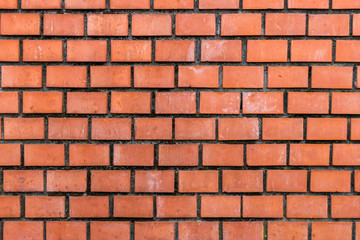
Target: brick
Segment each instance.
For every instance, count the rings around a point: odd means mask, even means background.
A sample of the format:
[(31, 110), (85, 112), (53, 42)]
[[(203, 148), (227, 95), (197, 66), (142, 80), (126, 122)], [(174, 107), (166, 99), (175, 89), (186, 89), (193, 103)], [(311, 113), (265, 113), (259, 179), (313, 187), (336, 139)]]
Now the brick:
[(219, 86), (219, 67), (217, 66), (179, 66), (178, 69), (178, 86), (182, 88), (186, 87), (189, 88), (218, 88)]
[(223, 141), (226, 140), (254, 140), (259, 139), (259, 120), (256, 118), (227, 118), (229, 119), (223, 118), (225, 119), (219, 119), (218, 122), (218, 136), (219, 140)]
[(130, 87), (131, 85), (131, 71), (130, 66), (91, 66), (90, 69), (90, 79), (91, 83), (90, 83), (92, 88), (98, 88), (119, 87)]
[(360, 95), (357, 93), (349, 93), (335, 92), (333, 93), (332, 94), (332, 106), (331, 113), (334, 114), (360, 114), (360, 110), (359, 106), (356, 105), (358, 104), (352, 104), (359, 101), (360, 99)]
[(203, 147), (203, 157), (202, 162), (203, 166), (243, 166), (243, 145), (239, 144), (204, 144)]
[(307, 190), (307, 171), (305, 170), (267, 170), (267, 189), (265, 189), (269, 192), (306, 192)]
[(0, 113), (19, 113), (19, 96), (18, 92), (1, 92), (0, 95)]
[(359, 170), (355, 170), (354, 173), (354, 189), (357, 193), (358, 192), (360, 191), (360, 172)]
[[(21, 8), (24, 9), (60, 9), (61, 7), (61, 0), (50, 0), (46, 1), (30, 0), (21, 0)], [(9, 1), (11, 2), (13, 0)], [(7, 1), (9, 0), (5, 0)]]
[(59, 196), (26, 196), (25, 199), (25, 217), (28, 218), (64, 218), (65, 216), (65, 197)]
[(311, 173), (310, 190), (313, 192), (350, 192), (351, 184), (351, 172), (349, 171), (345, 171), (323, 170), (312, 170)]
[(247, 45), (247, 62), (286, 62), (288, 57), (287, 50), (287, 41), (285, 40), (248, 40)]
[(2, 13), (1, 16), (1, 32), (0, 30), (1, 35), (40, 35), (40, 15), (38, 14), (28, 14), (20, 13), (22, 14), (12, 13)]
[(151, 60), (151, 51), (152, 53), (151, 44), (152, 46), (151, 41), (143, 40), (129, 41), (131, 40), (112, 40), (111, 43), (111, 61), (114, 62), (150, 62)]
[(113, 161), (115, 166), (153, 166), (154, 164), (154, 146), (150, 144), (133, 144), (125, 145), (121, 144), (123, 145), (114, 145), (114, 150)]
[(281, 92), (244, 92), (243, 95), (243, 114), (282, 114), (283, 112), (283, 93)]
[(176, 20), (175, 31), (176, 35), (185, 36), (214, 36), (216, 32), (215, 19), (215, 14), (177, 14), (176, 16)]
[(359, 36), (360, 34), (360, 14), (354, 14), (353, 17), (353, 24), (352, 22), (353, 31), (352, 35), (355, 36)]
[(219, 229), (218, 222), (180, 222), (178, 226), (179, 236), (179, 240), (193, 240), (202, 239), (213, 240), (217, 240), (219, 236)]
[(96, 140), (127, 140), (131, 139), (131, 119), (125, 118), (93, 118), (92, 121), (92, 126), (91, 139)]
[(0, 62), (8, 61), (11, 62), (18, 62), (20, 58), (20, 49), (19, 40), (0, 40)]
[(359, 140), (360, 138), (360, 119), (352, 118), (351, 121), (351, 127), (350, 131), (351, 131), (350, 135), (350, 139), (353, 140)]
[(264, 234), (264, 227), (262, 222), (252, 221), (254, 222), (223, 222), (223, 239), (226, 240), (234, 240), (238, 238), (246, 240), (263, 240)]
[(308, 86), (308, 67), (295, 66), (285, 67), (270, 67), (272, 66), (268, 67), (268, 88), (307, 88)]
[(309, 92), (288, 92), (288, 113), (295, 114), (328, 114), (329, 112), (329, 93), (315, 92), (307, 93)]
[(359, 9), (360, 7), (360, 1), (358, 0), (350, 1), (350, 2), (338, 0), (333, 0), (333, 4), (332, 8), (335, 9)]
[(149, 114), (151, 111), (151, 94), (148, 92), (112, 92), (111, 95), (111, 113), (134, 114)]
[[(44, 224), (42, 221), (6, 221), (4, 222), (3, 233), (3, 239), (6, 240), (19, 239), (43, 240), (43, 236)], [(21, 231), (18, 230), (21, 229)]]
[(46, 222), (46, 239), (51, 240), (61, 239), (76, 240), (85, 240), (86, 238), (86, 222), (69, 222), (62, 221), (58, 222)]
[(44, 31), (43, 35), (58, 36), (83, 36), (84, 34), (84, 15), (80, 14), (45, 14), (44, 17)]
[(135, 222), (135, 230), (134, 235), (135, 239), (147, 239), (145, 238), (152, 239), (175, 239), (175, 226), (174, 222)]
[(65, 8), (68, 9), (105, 9), (105, 1), (107, 0), (91, 0), (93, 1), (85, 0), (65, 0)]
[(308, 239), (308, 223), (306, 222), (281, 222), (273, 221), (268, 223), (268, 239), (270, 240), (283, 239), (291, 239), (304, 240)]
[(239, 196), (202, 196), (201, 199), (201, 217), (206, 218), (236, 218), (240, 217), (241, 213), (240, 208), (241, 210), (241, 197)]
[(337, 88), (344, 89), (348, 89), (352, 88), (353, 76), (353, 68), (351, 67), (339, 67), (333, 66), (329, 67), (325, 66), (313, 66), (312, 69), (312, 76), (311, 87), (314, 88), (322, 88), (339, 89)]
[[(332, 44), (331, 40), (292, 40), (291, 43), (291, 61), (294, 62), (331, 62), (332, 60)], [(306, 49), (306, 51), (303, 50)]]
[(335, 57), (336, 55), (335, 61), (340, 62), (360, 62), (360, 56), (359, 58), (360, 50), (360, 41), (356, 40), (337, 40), (336, 43), (336, 50)]
[(2, 66), (1, 69), (1, 86), (4, 88), (38, 88), (42, 87), (42, 68), (39, 66)]
[(346, 140), (347, 138), (347, 119), (343, 118), (308, 118), (307, 121), (307, 139), (310, 140)]
[(185, 0), (181, 1), (175, 0), (154, 0), (154, 9), (193, 9), (194, 7), (194, 2), (191, 0)]
[(64, 145), (60, 144), (27, 144), (25, 145), (24, 146), (24, 165), (27, 166), (64, 166), (65, 164), (65, 150)]
[(21, 163), (21, 149), (20, 144), (0, 144), (0, 166), (19, 166)]
[(218, 192), (218, 171), (202, 170), (204, 171), (179, 171), (179, 192), (184, 193), (192, 193), (205, 192), (209, 193), (214, 192)]
[(330, 153), (330, 145), (328, 144), (290, 144), (289, 160), (289, 164), (295, 166), (327, 166), (329, 165)]
[(250, 66), (224, 66), (223, 69), (223, 88), (263, 88), (264, 86), (264, 67)]
[(90, 224), (90, 235), (95, 239), (99, 239), (104, 238), (110, 240), (115, 240), (119, 237), (121, 239), (126, 239), (130, 238), (130, 222), (126, 222), (106, 221), (91, 221)]
[(47, 66), (46, 71), (46, 86), (52, 88), (52, 87), (57, 88), (86, 88), (87, 84), (87, 72), (86, 67), (80, 66)]
[(66, 140), (64, 139), (81, 140), (88, 139), (88, 119), (84, 118), (49, 118), (48, 121), (48, 138), (51, 139)]
[(261, 170), (224, 170), (223, 173), (223, 177), (222, 181), (223, 187), (223, 192), (233, 193), (246, 192), (246, 193), (251, 192), (262, 192), (263, 190), (263, 171)]
[(131, 1), (125, 0), (110, 0), (110, 8), (113, 9), (150, 9), (150, 0), (135, 0)]
[(243, 0), (243, 9), (283, 9), (284, 7), (284, 1), (280, 0)]
[(107, 170), (94, 170), (92, 171), (91, 172), (91, 191), (94, 192), (130, 192), (130, 171)]
[(128, 34), (128, 16), (125, 14), (89, 14), (87, 17), (87, 34), (90, 36), (127, 36)]
[(199, 9), (238, 9), (239, 7), (239, 2), (236, 0), (221, 1), (213, 0), (200, 0), (199, 3)]
[(0, 199), (0, 217), (3, 218), (19, 218), (21, 213), (20, 212), (20, 196), (1, 196)]
[(196, 93), (194, 92), (156, 92), (155, 95), (155, 110), (156, 114), (195, 114), (196, 112)]
[(215, 119), (213, 118), (179, 118), (175, 119), (175, 139), (180, 140), (214, 140), (215, 138)]
[(174, 67), (172, 66), (135, 66), (134, 69), (134, 87), (137, 88), (174, 88), (174, 78), (175, 80), (174, 71)]
[(4, 139), (8, 140), (13, 139), (44, 139), (44, 119), (42, 118), (4, 118)]
[(283, 216), (283, 196), (243, 196), (243, 217), (246, 218), (282, 218)]
[(331, 217), (334, 218), (358, 218), (360, 214), (360, 212), (357, 206), (358, 206), (360, 200), (360, 196), (331, 196)]
[(104, 145), (80, 144), (70, 144), (69, 147), (69, 165), (72, 166), (108, 166), (109, 164), (109, 147), (108, 145)]
[(62, 113), (63, 109), (63, 93), (61, 92), (24, 92), (23, 95), (23, 113)]
[(303, 138), (303, 119), (301, 118), (264, 118), (263, 121), (263, 140), (302, 140)]
[(327, 218), (328, 204), (327, 205), (328, 197), (326, 196), (302, 196), (290, 195), (288, 196), (287, 197), (287, 218)]
[(153, 197), (151, 196), (114, 196), (114, 216), (116, 217), (129, 218), (151, 218), (154, 216), (153, 209)]
[(167, 193), (174, 192), (174, 178), (175, 176), (174, 171), (168, 170), (164, 170), (166, 171), (135, 171), (135, 192), (158, 192)]
[(247, 164), (250, 166), (279, 166), (286, 165), (286, 145), (284, 144), (248, 144), (247, 147)]
[(288, 8), (293, 9), (329, 9), (329, 0), (288, 0)]
[(4, 170), (3, 173), (3, 191), (6, 192), (40, 192), (44, 191), (43, 178), (43, 171), (39, 170)]
[(197, 166), (199, 162), (198, 158), (199, 154), (199, 146), (194, 144), (190, 145), (191, 144), (183, 144), (165, 145), (161, 144), (160, 146), (159, 144), (158, 161), (159, 166)]
[(242, 60), (242, 41), (240, 40), (203, 40), (201, 43), (201, 61), (204, 62), (241, 62)]
[(224, 36), (237, 36), (250, 35), (248, 36), (257, 35), (261, 35), (261, 14), (222, 14), (221, 19), (221, 35)]
[(172, 119), (170, 118), (136, 118), (135, 121), (135, 139), (149, 140), (154, 139), (164, 140), (168, 139), (172, 139)]
[(200, 95), (200, 114), (239, 114), (240, 112), (240, 93), (220, 92), (201, 92)]
[(309, 27), (308, 31), (310, 36), (348, 36), (349, 34), (349, 22), (350, 20), (349, 15), (345, 14), (318, 14), (316, 15), (309, 15)]
[(109, 197), (107, 196), (86, 196), (72, 197), (73, 196), (69, 197), (69, 203), (70, 208), (69, 210), (71, 219), (72, 218), (105, 218), (109, 217)]
[(195, 60), (195, 41), (191, 40), (156, 40), (155, 47), (155, 61), (158, 62), (194, 62)]
[(133, 15), (132, 16), (132, 35), (135, 36), (171, 36), (172, 32), (172, 20), (171, 15), (167, 14), (135, 14)]
[(360, 165), (360, 145), (354, 144), (334, 144), (333, 147), (333, 165), (338, 166), (355, 166)]
[(197, 216), (197, 200), (196, 196), (158, 196), (156, 197), (157, 205), (157, 217), (160, 218), (196, 218)]
[(267, 13), (266, 15), (265, 30), (265, 35), (271, 35), (275, 36), (288, 35), (294, 36), (299, 35), (305, 35), (306, 25), (306, 14), (291, 14), (285, 13), (287, 14), (279, 13)]
[(84, 170), (51, 170), (47, 171), (47, 191), (50, 192), (85, 192), (87, 189), (87, 172)]
[(67, 113), (74, 114), (106, 114), (107, 112), (107, 93), (93, 92), (68, 92), (67, 95)]
[(62, 44), (63, 44), (61, 40), (23, 40), (23, 60), (27, 62), (59, 62), (63, 61), (63, 48)]
[(1, 0), (0, 3), (0, 9), (17, 9), (18, 5), (18, 1), (16, 0)]
[(72, 62), (105, 62), (107, 58), (107, 42), (104, 40), (76, 40), (72, 41), (67, 41), (67, 61)]
[(339, 240), (351, 240), (352, 238), (352, 223), (350, 222), (313, 222), (312, 225), (312, 232), (311, 239), (314, 240), (330, 239)]

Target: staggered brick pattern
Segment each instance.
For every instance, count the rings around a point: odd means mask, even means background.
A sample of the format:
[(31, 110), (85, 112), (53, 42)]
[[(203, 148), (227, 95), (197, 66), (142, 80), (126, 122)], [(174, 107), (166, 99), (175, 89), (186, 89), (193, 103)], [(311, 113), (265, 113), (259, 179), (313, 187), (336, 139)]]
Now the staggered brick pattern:
[(0, 240), (281, 240), (360, 240), (360, 67), (360, 0), (0, 0), (0, 52), (1, 72), (0, 111), (1, 115), (0, 174)]

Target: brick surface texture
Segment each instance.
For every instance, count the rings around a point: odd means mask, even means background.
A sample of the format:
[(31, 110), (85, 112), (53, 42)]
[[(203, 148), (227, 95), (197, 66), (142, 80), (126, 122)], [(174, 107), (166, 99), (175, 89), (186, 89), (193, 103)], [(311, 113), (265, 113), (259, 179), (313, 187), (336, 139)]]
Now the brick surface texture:
[(0, 240), (360, 240), (360, 0), (0, 0)]

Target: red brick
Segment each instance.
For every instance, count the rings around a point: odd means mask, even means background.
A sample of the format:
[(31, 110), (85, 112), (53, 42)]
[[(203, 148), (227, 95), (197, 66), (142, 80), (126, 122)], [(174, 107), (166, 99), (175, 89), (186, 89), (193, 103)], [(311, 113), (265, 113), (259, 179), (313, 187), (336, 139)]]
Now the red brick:
[(300, 196), (290, 195), (288, 196), (287, 197), (287, 218), (327, 218), (328, 204), (327, 205), (328, 197), (326, 196)]
[(1, 71), (1, 86), (4, 88), (38, 88), (42, 87), (42, 68), (39, 66), (2, 66)]
[(239, 1), (235, 0), (217, 1), (219, 0), (200, 0), (199, 3), (199, 9), (238, 9), (239, 7)]
[(312, 225), (312, 232), (311, 239), (314, 240), (322, 240), (326, 239), (341, 240), (351, 240), (352, 238), (352, 223), (350, 222), (313, 222)]
[(102, 221), (93, 221), (91, 222), (90, 223), (90, 234), (94, 239), (95, 240), (105, 239), (110, 240), (116, 240), (116, 238), (125, 239), (129, 239), (130, 237), (130, 223), (128, 222)]
[(244, 92), (243, 95), (243, 114), (282, 114), (283, 112), (283, 93), (281, 92)]
[(107, 42), (104, 40), (76, 40), (72, 41), (67, 41), (67, 61), (72, 62), (105, 62), (107, 58)]
[(71, 218), (105, 218), (109, 217), (109, 197), (107, 196), (86, 196), (72, 197), (73, 196), (69, 197), (70, 215)]
[(123, 145), (114, 145), (114, 154), (113, 159), (115, 167), (116, 166), (153, 166), (154, 164), (154, 146), (149, 144), (131, 144), (127, 145), (121, 144)]
[(51, 170), (47, 171), (47, 191), (50, 192), (85, 192), (87, 189), (87, 172), (84, 170)]
[(114, 216), (116, 217), (129, 218), (151, 218), (154, 216), (153, 209), (153, 197), (151, 196), (115, 196), (114, 199)]
[(105, 9), (105, 1), (107, 0), (91, 0), (93, 1), (85, 0), (65, 0), (65, 8), (68, 9)]
[(179, 66), (178, 69), (178, 86), (180, 87), (203, 88), (218, 88), (219, 86), (219, 67), (217, 66)]
[(329, 0), (288, 0), (288, 8), (293, 9), (329, 9)]
[(309, 27), (308, 31), (310, 36), (348, 36), (349, 34), (349, 22), (350, 20), (349, 15), (345, 14), (318, 14), (316, 15), (309, 15)]
[(67, 113), (72, 114), (106, 114), (107, 112), (107, 93), (93, 92), (68, 92), (67, 95)]
[(349, 171), (345, 171), (325, 170), (313, 170), (311, 171), (311, 175), (310, 190), (313, 192), (350, 192), (351, 184), (351, 172)]
[(44, 17), (44, 31), (43, 35), (60, 36), (83, 36), (84, 34), (84, 15), (80, 14), (45, 14)]
[(306, 222), (277, 222), (273, 221), (268, 223), (268, 239), (271, 240), (282, 239), (307, 240), (308, 238), (308, 223)]
[(177, 14), (176, 17), (176, 25), (175, 27), (176, 31), (176, 35), (185, 36), (214, 36), (216, 32), (215, 19), (215, 14)]
[(91, 139), (96, 140), (127, 140), (131, 139), (131, 119), (127, 118), (93, 118), (92, 121), (92, 126)]
[[(6, 240), (11, 240), (15, 239), (20, 240), (24, 239), (39, 240), (43, 240), (43, 237), (44, 223), (40, 221), (6, 221), (4, 222), (3, 233), (3, 239)], [(21, 231), (18, 230), (21, 229)]]
[(241, 214), (241, 197), (239, 196), (202, 196), (201, 199), (201, 217), (206, 218), (239, 218)]
[(247, 147), (247, 164), (250, 166), (279, 166), (286, 165), (286, 145), (284, 144), (248, 144)]
[(0, 217), (3, 218), (19, 218), (21, 213), (20, 212), (20, 196), (1, 196), (0, 199)]
[(299, 14), (277, 13), (267, 13), (266, 15), (265, 30), (265, 35), (276, 35), (274, 36), (289, 35), (293, 36), (296, 35), (305, 35), (306, 23), (306, 14)]
[(308, 67), (289, 66), (291, 67), (268, 67), (268, 88), (307, 88), (308, 86)]
[(3, 173), (3, 191), (6, 192), (40, 192), (44, 191), (43, 178), (43, 171), (41, 170), (4, 170)]
[(128, 16), (125, 14), (88, 14), (87, 19), (87, 34), (90, 36), (127, 36), (128, 34)]
[(179, 192), (184, 193), (188, 193), (193, 192), (191, 193), (205, 192), (209, 193), (214, 192), (218, 192), (218, 171), (214, 171), (204, 170), (202, 171), (179, 171)]
[(303, 138), (303, 119), (301, 118), (264, 118), (263, 121), (263, 140), (302, 140)]
[(280, 0), (243, 0), (243, 9), (283, 9), (284, 7), (284, 1)]
[(88, 119), (84, 118), (68, 118), (64, 119), (60, 118), (49, 118), (48, 123), (48, 138), (51, 139), (59, 139), (57, 140), (63, 139), (61, 140), (69, 139), (78, 140), (83, 139), (88, 139)]
[(195, 60), (195, 41), (191, 40), (156, 40), (155, 49), (155, 61), (160, 62), (194, 62)]
[(20, 58), (20, 49), (19, 40), (0, 40), (0, 62), (5, 62), (3, 61), (12, 62), (18, 62)]
[(360, 165), (360, 145), (354, 144), (334, 144), (333, 147), (333, 165), (338, 166), (355, 166)]
[(151, 94), (148, 92), (112, 92), (111, 95), (111, 113), (134, 114), (149, 114), (151, 110)]
[(179, 240), (197, 240), (202, 239), (211, 240), (215, 240), (219, 239), (219, 226), (218, 222), (180, 222), (179, 225)]
[(337, 92), (333, 92), (332, 95), (332, 106), (331, 113), (334, 114), (360, 114), (360, 106), (354, 103), (358, 102), (360, 99), (360, 94), (358, 93), (353, 93)]
[(151, 51), (152, 53), (151, 44), (152, 46), (151, 41), (143, 40), (138, 40), (134, 41), (130, 40), (112, 40), (111, 43), (111, 61), (114, 62), (150, 62), (151, 60)]
[(62, 44), (63, 44), (61, 40), (23, 40), (23, 60), (27, 62), (59, 62), (63, 61), (63, 48)]
[(350, 139), (353, 140), (360, 140), (360, 119), (354, 118), (352, 118), (351, 121), (351, 130)]
[(256, 118), (229, 118), (227, 119), (219, 119), (218, 122), (218, 134), (219, 140), (255, 140), (259, 139), (259, 120)]
[(204, 62), (241, 62), (242, 60), (242, 41), (240, 40), (203, 40), (201, 44), (201, 61)]
[(21, 163), (21, 149), (20, 144), (0, 144), (0, 166), (19, 166)]
[(49, 240), (65, 239), (70, 240), (86, 240), (86, 222), (67, 222), (63, 221), (59, 222), (55, 221), (57, 222), (46, 222), (46, 239)]
[[(332, 41), (330, 40), (292, 40), (291, 45), (291, 61), (294, 62), (331, 62), (332, 60)], [(303, 50), (306, 49), (306, 51)]]
[(28, 14), (20, 13), (22, 14), (12, 13), (2, 13), (1, 16), (1, 32), (0, 30), (1, 35), (40, 35), (40, 15), (38, 14)]
[(354, 14), (353, 17), (353, 21), (352, 25), (353, 29), (353, 36), (359, 36), (360, 34), (360, 14)]
[(130, 66), (92, 66), (91, 65), (90, 70), (91, 87), (94, 88), (123, 87), (130, 87), (131, 85), (131, 73)]
[(154, 139), (164, 140), (168, 139), (172, 139), (172, 119), (170, 118), (136, 118), (135, 121), (135, 139), (149, 140)]
[(226, 240), (234, 240), (238, 239), (251, 240), (263, 240), (264, 238), (264, 229), (263, 222), (223, 222), (223, 239)]
[(110, 0), (110, 8), (113, 9), (150, 9), (150, 0), (134, 0), (130, 1), (126, 0)]
[(0, 0), (0, 9), (17, 9), (18, 5), (18, 0)]
[[(24, 9), (60, 9), (61, 7), (61, 0), (49, 0), (45, 1), (31, 0), (21, 0), (21, 8)], [(10, 1), (11, 3), (13, 0), (11, 0)], [(7, 0), (4, 1), (9, 1)], [(15, 0), (14, 0), (15, 1), (18, 2)]]
[(308, 118), (307, 121), (307, 139), (310, 140), (346, 140), (347, 138), (347, 119), (343, 118)]
[(196, 112), (196, 93), (194, 92), (156, 92), (155, 99), (155, 108), (156, 114), (195, 114)]
[(25, 199), (25, 217), (28, 218), (64, 218), (65, 216), (65, 197), (59, 196), (26, 196)]
[(197, 215), (197, 201), (196, 196), (157, 196), (157, 217), (160, 218), (195, 218)]
[(357, 206), (359, 205), (360, 201), (360, 196), (331, 196), (331, 217), (334, 218), (359, 218), (360, 214), (360, 210)]
[(167, 193), (174, 192), (174, 184), (175, 186), (174, 180), (175, 176), (174, 171), (168, 170), (163, 171), (158, 171), (154, 170), (156, 171), (135, 171), (135, 192), (160, 192)]
[(247, 45), (247, 62), (286, 62), (287, 60), (287, 44), (288, 44), (286, 40), (248, 40)]
[(108, 145), (82, 144), (70, 144), (69, 147), (69, 165), (72, 166), (105, 166), (109, 165), (109, 147)]
[(283, 216), (283, 196), (243, 196), (243, 217), (246, 218), (282, 218)]
[(46, 71), (46, 86), (48, 87), (65, 88), (86, 88), (87, 84), (87, 72), (86, 67), (80, 66), (47, 66)]
[(295, 166), (327, 166), (329, 165), (330, 153), (330, 145), (328, 144), (290, 144), (290, 149), (289, 164)]
[(203, 158), (202, 160), (203, 166), (243, 166), (243, 145), (239, 144), (204, 144), (203, 147)]
[(353, 68), (351, 67), (342, 67), (330, 66), (332, 67), (324, 66), (313, 66), (312, 69), (312, 78), (311, 87), (314, 88), (332, 88), (330, 89), (344, 88), (348, 89), (352, 88), (353, 76)]
[(171, 15), (167, 14), (135, 14), (133, 15), (132, 16), (132, 35), (135, 36), (171, 36), (172, 32), (172, 20)]
[(360, 56), (359, 58), (360, 50), (360, 41), (354, 40), (337, 40), (336, 43), (336, 59), (334, 59), (338, 62), (360, 62)]
[(174, 222), (135, 222), (135, 231), (134, 236), (136, 240), (145, 239), (175, 239), (175, 226)]
[(200, 113), (203, 114), (239, 114), (240, 112), (240, 93), (220, 92), (201, 92), (200, 95)]
[(172, 145), (159, 145), (159, 153), (158, 162), (159, 166), (196, 166), (198, 165), (199, 147), (198, 145), (182, 144), (176, 144)]
[(65, 150), (64, 145), (60, 144), (44, 144), (30, 145), (26, 144), (25, 146), (24, 144), (24, 165), (27, 166), (64, 166), (65, 164)]
[(180, 140), (214, 140), (215, 138), (215, 119), (213, 118), (179, 118), (175, 119), (175, 139)]
[(224, 66), (223, 69), (223, 88), (263, 88), (264, 86), (264, 67), (250, 66)]
[(94, 170), (92, 171), (91, 172), (91, 191), (94, 192), (130, 192), (130, 171), (108, 170)]
[(13, 139), (44, 139), (44, 119), (42, 118), (4, 118), (4, 139), (8, 140)]
[(359, 0), (347, 1), (337, 0), (333, 0), (333, 3), (332, 8), (335, 9), (359, 9), (360, 7), (360, 2)]
[(261, 170), (224, 170), (223, 173), (223, 177), (222, 181), (223, 187), (223, 192), (235, 193), (242, 192), (263, 192), (263, 171)]
[(134, 69), (134, 84), (135, 88), (174, 88), (174, 78), (175, 80), (174, 71), (174, 67), (172, 66), (135, 66)]
[(288, 92), (288, 113), (297, 114), (328, 114), (329, 112), (329, 93), (315, 92)]
[(0, 92), (0, 113), (19, 113), (19, 96), (18, 92)]
[(270, 192), (306, 192), (307, 190), (307, 171), (305, 170), (267, 170), (267, 191)]
[[(261, 35), (261, 14), (256, 13), (254, 14), (222, 14), (221, 19), (221, 35), (224, 36), (237, 36), (250, 35), (248, 36), (257, 35)], [(215, 0), (210, 0), (213, 1)], [(223, 2), (225, 1), (220, 1)]]
[(359, 192), (360, 190), (360, 172), (359, 170), (355, 170), (354, 173), (354, 188), (356, 192)]
[(61, 92), (24, 92), (23, 95), (23, 113), (62, 113), (63, 109), (63, 93)]
[(194, 1), (192, 0), (184, 0), (180, 1), (176, 0), (154, 0), (154, 9), (193, 9), (194, 7)]

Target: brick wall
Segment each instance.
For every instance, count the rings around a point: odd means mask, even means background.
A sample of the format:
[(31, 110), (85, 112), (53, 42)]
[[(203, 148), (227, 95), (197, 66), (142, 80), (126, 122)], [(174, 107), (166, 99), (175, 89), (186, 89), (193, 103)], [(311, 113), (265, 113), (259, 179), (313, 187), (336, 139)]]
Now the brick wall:
[(0, 50), (1, 72), (0, 111), (1, 115), (0, 174), (0, 240), (235, 240), (360, 240), (360, 126), (360, 39), (360, 0), (22, 0), (0, 0)]

